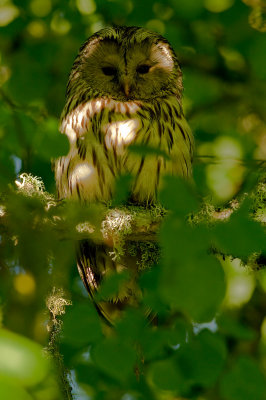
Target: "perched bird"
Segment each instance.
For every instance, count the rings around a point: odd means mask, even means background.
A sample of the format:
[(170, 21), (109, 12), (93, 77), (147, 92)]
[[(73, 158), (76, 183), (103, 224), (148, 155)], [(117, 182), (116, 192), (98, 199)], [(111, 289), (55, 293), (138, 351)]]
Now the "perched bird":
[[(124, 174), (131, 174), (133, 183), (131, 187), (130, 201), (136, 204), (147, 205), (155, 203), (165, 175), (178, 175), (186, 178), (190, 177), (193, 151), (193, 139), (191, 131), (184, 117), (181, 103), (182, 91), (182, 73), (176, 56), (169, 42), (159, 34), (137, 27), (116, 27), (103, 29), (93, 35), (82, 45), (71, 70), (67, 86), (66, 101), (61, 118), (61, 132), (68, 137), (70, 145), (69, 154), (56, 160), (55, 173), (59, 198), (75, 198), (83, 202), (104, 202), (112, 199), (116, 178)], [(79, 243), (78, 262), (78, 270), (92, 299), (103, 278), (113, 271), (130, 270), (134, 282), (137, 275), (136, 259), (128, 257), (118, 263), (112, 259), (109, 248), (104, 245), (96, 245), (85, 240)], [(137, 294), (131, 281), (121, 292), (117, 298), (104, 302), (97, 303), (97, 307), (107, 320), (112, 322), (115, 317), (126, 304), (135, 304)], [(138, 146), (145, 146), (161, 151), (149, 152), (144, 155), (129, 150), (131, 145)], [(163, 157), (164, 152), (168, 157)]]

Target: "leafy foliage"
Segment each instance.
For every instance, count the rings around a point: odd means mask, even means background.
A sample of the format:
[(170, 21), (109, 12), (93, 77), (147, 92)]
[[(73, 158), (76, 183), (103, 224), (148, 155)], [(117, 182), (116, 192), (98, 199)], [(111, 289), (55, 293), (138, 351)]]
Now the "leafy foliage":
[[(265, 393), (266, 339), (265, 298), (266, 285), (265, 262), (265, 161), (265, 44), (265, 10), (261, 0), (134, 1), (126, 0), (25, 0), (2, 0), (0, 6), (0, 286), (0, 338), (0, 398), (12, 398), (20, 400), (58, 400), (62, 398), (82, 400), (172, 400), (177, 398), (199, 400), (263, 400)], [(184, 76), (184, 111), (195, 135), (197, 152), (195, 156), (193, 184), (169, 176), (160, 195), (161, 208), (148, 211), (156, 223), (164, 217), (158, 233), (159, 250), (153, 239), (136, 245), (131, 237), (128, 248), (131, 253), (143, 252), (139, 283), (143, 296), (138, 308), (129, 307), (114, 327), (107, 326), (98, 315), (83, 286), (75, 265), (75, 239), (91, 235), (98, 238), (106, 209), (102, 204), (89, 207), (56, 201), (51, 160), (68, 152), (68, 141), (57, 132), (58, 119), (63, 105), (67, 76), (80, 44), (94, 31), (112, 23), (145, 26), (166, 36), (178, 53)], [(144, 210), (121, 207), (127, 196), (130, 180), (129, 175), (119, 178), (111, 209), (120, 207), (126, 215), (140, 215)], [(113, 294), (128, 277), (124, 273), (107, 278), (98, 296), (105, 298)], [(113, 250), (120, 257), (132, 228), (129, 219), (124, 234)], [(68, 389), (66, 370), (72, 378), (72, 395)], [(55, 366), (50, 363), (49, 350), (55, 356)], [(144, 148), (132, 148), (131, 151), (146, 152)], [(41, 346), (47, 349), (43, 358)]]

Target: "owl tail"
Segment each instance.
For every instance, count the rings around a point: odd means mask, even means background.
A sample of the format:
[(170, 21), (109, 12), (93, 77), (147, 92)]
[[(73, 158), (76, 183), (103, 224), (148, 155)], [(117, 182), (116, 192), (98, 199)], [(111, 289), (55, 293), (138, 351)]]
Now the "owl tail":
[[(103, 245), (96, 245), (86, 240), (79, 242), (77, 253), (77, 265), (79, 273), (86, 288), (99, 314), (111, 325), (123, 314), (123, 310), (128, 306), (137, 306), (141, 297), (141, 292), (137, 285), (136, 279), (138, 274), (136, 268), (136, 260), (132, 257), (125, 257), (120, 262), (113, 261), (110, 247)], [(113, 276), (121, 274), (121, 278), (123, 273), (127, 274), (128, 279), (123, 279), (121, 284), (112, 291), (106, 296), (101, 296), (101, 290), (105, 280)]]

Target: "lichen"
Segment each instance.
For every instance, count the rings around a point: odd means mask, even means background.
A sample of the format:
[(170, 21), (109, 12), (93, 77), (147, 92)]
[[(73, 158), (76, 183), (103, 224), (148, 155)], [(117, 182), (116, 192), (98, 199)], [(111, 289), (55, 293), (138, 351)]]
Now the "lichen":
[(29, 173), (23, 173), (19, 175), (20, 180), (16, 180), (15, 183), (19, 192), (24, 195), (30, 197), (36, 197), (40, 199), (42, 201), (46, 203), (46, 208), (48, 209), (52, 206), (50, 205), (55, 205), (55, 200), (53, 196), (49, 193), (45, 191), (45, 187), (43, 182), (41, 178), (33, 175)]
[(109, 210), (104, 221), (102, 223), (102, 227), (101, 231), (105, 240), (111, 242), (112, 248), (113, 248), (110, 254), (113, 260), (118, 261), (127, 253), (133, 256), (134, 252), (141, 254), (140, 259), (137, 263), (139, 269), (144, 269), (158, 262), (159, 258), (159, 252), (158, 245), (150, 241), (137, 241), (131, 242), (127, 241), (127, 236), (133, 233), (136, 227), (141, 227), (143, 232), (148, 232), (152, 223), (158, 223), (166, 213), (166, 210), (158, 204), (147, 207), (131, 205), (121, 207)]
[(51, 293), (47, 298), (46, 301), (46, 305), (51, 315), (53, 324), (56, 324), (60, 322), (57, 320), (57, 316), (59, 316), (65, 314), (65, 307), (72, 304), (72, 302), (66, 298), (66, 296), (63, 289), (54, 287)]
[(109, 253), (113, 260), (118, 261), (124, 253), (123, 247), (125, 242), (125, 238), (132, 230), (132, 215), (128, 212), (122, 209), (113, 209), (107, 213), (105, 220), (102, 222), (102, 226), (101, 230), (103, 237), (106, 241), (111, 240), (113, 247), (113, 251)]

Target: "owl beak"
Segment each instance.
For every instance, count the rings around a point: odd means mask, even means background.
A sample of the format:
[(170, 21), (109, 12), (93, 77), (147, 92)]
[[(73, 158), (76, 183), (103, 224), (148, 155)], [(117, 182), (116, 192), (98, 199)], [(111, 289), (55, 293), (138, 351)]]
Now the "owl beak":
[(128, 81), (124, 82), (124, 86), (123, 84), (124, 90), (126, 97), (128, 97), (130, 93), (130, 86), (128, 82), (126, 82)]
[(124, 93), (125, 93), (126, 97), (129, 97), (131, 86), (130, 88), (130, 84), (128, 80), (129, 79), (124, 79), (126, 78), (122, 79), (121, 85)]

